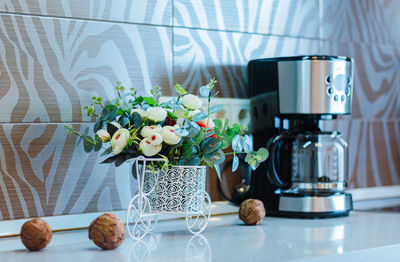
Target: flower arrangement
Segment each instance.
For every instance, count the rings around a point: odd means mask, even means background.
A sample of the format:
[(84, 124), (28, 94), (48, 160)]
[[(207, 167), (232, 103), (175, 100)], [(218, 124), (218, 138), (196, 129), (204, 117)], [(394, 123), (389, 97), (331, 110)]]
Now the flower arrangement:
[[(85, 152), (98, 151), (104, 149), (102, 156), (109, 156), (102, 163), (114, 163), (117, 167), (127, 160), (139, 156), (165, 158), (165, 163), (161, 168), (173, 165), (183, 165), (190, 166), (207, 165), (216, 169), (219, 176), (219, 166), (225, 159), (225, 155), (232, 154), (233, 158), (232, 171), (236, 170), (239, 163), (238, 154), (246, 154), (245, 161), (254, 169), (268, 157), (268, 151), (264, 148), (254, 151), (251, 137), (245, 134), (247, 128), (236, 123), (230, 126), (227, 118), (224, 123), (218, 119), (211, 120), (212, 115), (223, 109), (223, 105), (212, 105), (212, 98), (217, 95), (214, 91), (216, 82), (213, 78), (207, 85), (200, 87), (200, 95), (206, 98), (207, 104), (206, 112), (201, 110), (203, 103), (199, 97), (188, 93), (180, 84), (175, 85), (178, 96), (166, 102), (160, 103), (161, 90), (158, 86), (151, 88), (151, 96), (139, 96), (133, 88), (127, 90), (118, 82), (116, 86), (118, 97), (106, 104), (101, 97), (93, 97), (93, 104), (84, 107), (88, 115), (97, 118), (93, 128), (95, 132), (94, 136), (89, 135), (89, 127), (81, 134), (70, 125), (65, 126), (68, 130), (68, 134), (74, 133), (79, 136), (78, 144), (82, 140)], [(227, 153), (223, 151), (231, 145), (233, 150)]]

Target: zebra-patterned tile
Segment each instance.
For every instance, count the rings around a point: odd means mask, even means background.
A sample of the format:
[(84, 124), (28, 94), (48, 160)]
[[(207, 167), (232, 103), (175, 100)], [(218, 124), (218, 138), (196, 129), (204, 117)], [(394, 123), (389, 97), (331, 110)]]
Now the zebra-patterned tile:
[(179, 26), (195, 28), (224, 30), (254, 33), (290, 36), (298, 36), (315, 38), (319, 37), (319, 2), (316, 0), (236, 0), (227, 0), (201, 1), (193, 0), (175, 0), (173, 4), (174, 12), (174, 26)]
[(388, 46), (375, 46), (356, 43), (342, 44), (335, 42), (325, 41), (321, 41), (321, 49), (323, 53), (334, 55), (341, 55), (348, 56), (354, 59), (355, 70), (355, 74), (353, 92), (353, 97), (352, 118), (372, 118), (387, 119), (400, 117), (400, 76), (398, 72), (400, 68), (400, 49)]
[[(119, 210), (127, 208), (130, 199), (136, 190), (136, 183), (132, 178), (129, 162), (117, 168), (110, 164), (99, 164), (104, 158), (98, 153), (88, 154), (84, 152), (82, 144), (76, 147), (77, 136), (67, 136), (63, 124), (1, 124), (0, 129), (0, 220), (79, 213), (101, 211)], [(74, 127), (82, 132), (89, 124), (74, 124)]]
[(390, 44), (397, 47), (400, 42), (400, 14), (400, 1), (396, 0), (322, 0), (321, 9), (321, 38), (326, 39), (344, 42), (361, 42), (375, 44)]
[(88, 0), (84, 1), (78, 0), (70, 0), (66, 1), (60, 0), (43, 0), (37, 1), (21, 0), (17, 1), (11, 0), (3, 0), (0, 4), (0, 11), (4, 12), (22, 14), (46, 16), (72, 18), (76, 18), (96, 20), (113, 21), (162, 25), (171, 25), (172, 21), (172, 0), (150, 0), (146, 1), (136, 0), (120, 0), (116, 1), (108, 0)]
[(195, 30), (179, 28), (174, 28), (174, 82), (178, 82), (187, 87), (190, 92), (196, 93), (199, 87), (207, 82), (210, 78), (215, 77), (219, 83), (220, 97), (248, 97), (247, 84), (247, 64), (249, 60), (259, 58), (308, 54), (318, 53), (319, 49), (319, 42), (316, 40), (294, 38), (244, 34), (244, 33), (221, 32), (206, 30)]
[(337, 120), (323, 121), (323, 130), (336, 130), (342, 132), (344, 139), (348, 142), (349, 148), (349, 187), (354, 188), (369, 187), (391, 185), (395, 185), (400, 183), (400, 121), (396, 120), (391, 121), (367, 120), (362, 120), (341, 119)]
[(115, 91), (113, 87), (118, 80), (128, 87), (135, 87), (142, 92), (148, 91), (152, 86), (159, 85), (165, 88), (167, 95), (172, 84), (172, 47), (171, 40), (172, 29), (165, 27), (110, 23), (51, 18), (41, 18), (28, 16), (8, 15), (2, 14), (0, 18), (0, 66), (1, 70), (0, 87), (0, 107), (3, 111), (0, 115), (0, 122), (77, 122), (91, 120), (83, 113), (83, 105), (88, 104), (92, 95), (100, 95), (107, 99), (115, 98)]

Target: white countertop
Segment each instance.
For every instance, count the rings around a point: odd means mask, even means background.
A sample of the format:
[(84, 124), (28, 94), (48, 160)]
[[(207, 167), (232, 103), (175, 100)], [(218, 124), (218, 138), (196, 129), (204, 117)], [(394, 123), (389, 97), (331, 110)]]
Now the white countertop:
[(394, 213), (352, 212), (350, 217), (318, 220), (307, 220), (276, 218), (267, 218), (258, 226), (244, 226), (237, 215), (226, 215), (212, 217), (208, 226), (203, 234), (196, 236), (190, 234), (186, 229), (184, 220), (160, 221), (153, 232), (140, 241), (134, 241), (128, 237), (120, 247), (111, 251), (103, 251), (96, 247), (87, 237), (87, 230), (54, 233), (52, 241), (47, 248), (39, 252), (30, 252), (25, 249), (18, 237), (0, 239), (0, 261), (24, 261), (38, 261), (42, 262), (53, 261), (90, 261), (103, 262), (118, 261), (122, 262), (139, 261), (285, 261), (289, 260), (314, 261), (400, 261), (400, 213)]

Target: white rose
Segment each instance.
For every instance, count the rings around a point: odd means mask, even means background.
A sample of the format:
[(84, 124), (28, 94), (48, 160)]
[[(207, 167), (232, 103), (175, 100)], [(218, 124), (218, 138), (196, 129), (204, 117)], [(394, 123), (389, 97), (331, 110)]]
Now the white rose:
[(161, 151), (162, 147), (162, 144), (156, 145), (152, 145), (151, 141), (147, 138), (144, 138), (140, 143), (139, 147), (142, 151), (145, 156), (149, 157), (153, 156), (157, 154)]
[(184, 106), (189, 109), (194, 110), (200, 108), (202, 106), (202, 102), (197, 96), (190, 94), (188, 94), (184, 96), (182, 100)]
[[(214, 126), (215, 128), (215, 125), (212, 119), (208, 118), (206, 118), (202, 120), (195, 123), (200, 123), (206, 126), (207, 128), (212, 129)], [(208, 126), (207, 124), (208, 122)]]
[(110, 134), (105, 130), (98, 130), (96, 133), (101, 139), (103, 143), (108, 142), (111, 138)]
[(179, 126), (183, 126), (185, 119), (183, 118), (179, 118), (176, 120), (176, 124)]
[(125, 129), (126, 128), (122, 128), (117, 131), (116, 131), (111, 140), (111, 145), (112, 151), (111, 153), (115, 155), (121, 153), (128, 143), (130, 136), (129, 130)]
[(164, 109), (160, 107), (151, 107), (147, 109), (146, 114), (147, 118), (153, 121), (157, 122), (161, 122), (161, 121), (165, 120), (165, 119), (167, 115), (167, 111)]
[(169, 145), (174, 145), (179, 143), (181, 139), (181, 137), (180, 136), (176, 134), (174, 130), (179, 127), (176, 125), (174, 126), (164, 126), (162, 130), (161, 135), (162, 136), (165, 143)]
[(144, 126), (141, 131), (140, 135), (145, 138), (149, 137), (152, 133), (158, 133), (160, 134), (162, 130), (162, 127), (159, 125), (155, 126), (155, 125), (151, 126)]
[(175, 110), (174, 113), (177, 117), (182, 118), (186, 117), (185, 116), (185, 114), (187, 111), (186, 109), (180, 108), (182, 109)]
[(163, 140), (162, 136), (158, 133), (153, 133), (147, 138), (153, 146), (160, 145), (163, 141)]
[(133, 109), (132, 109), (130, 113), (131, 115), (135, 112), (139, 114), (141, 117), (142, 118), (146, 118), (146, 113), (143, 109), (137, 108)]

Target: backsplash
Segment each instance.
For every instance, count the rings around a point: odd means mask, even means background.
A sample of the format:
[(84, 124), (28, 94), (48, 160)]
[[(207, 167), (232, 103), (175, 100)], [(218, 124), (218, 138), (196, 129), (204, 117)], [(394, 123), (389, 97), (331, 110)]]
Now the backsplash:
[[(30, 217), (125, 209), (136, 189), (135, 182), (129, 177), (129, 164), (116, 169), (111, 165), (98, 165), (102, 158), (97, 153), (85, 154), (81, 145), (76, 147), (76, 137), (67, 137), (63, 125), (70, 123), (82, 130), (91, 123), (82, 108), (94, 94), (112, 99), (116, 95), (113, 87), (117, 80), (144, 93), (153, 86), (160, 85), (167, 96), (171, 94), (171, 86), (178, 82), (193, 91), (214, 76), (219, 80), (220, 97), (247, 97), (247, 61), (256, 58), (320, 53), (334, 55), (346, 55), (354, 58), (356, 68), (353, 113), (352, 117), (326, 123), (326, 127), (343, 131), (350, 145), (350, 187), (360, 187), (399, 184), (400, 178), (400, 54), (399, 1), (327, 0), (243, 0), (187, 1), (183, 0), (61, 1), (19, 1), (5, 0), (0, 3), (0, 191), (0, 220)], [(218, 199), (214, 177), (210, 177), (209, 187), (214, 199)]]

